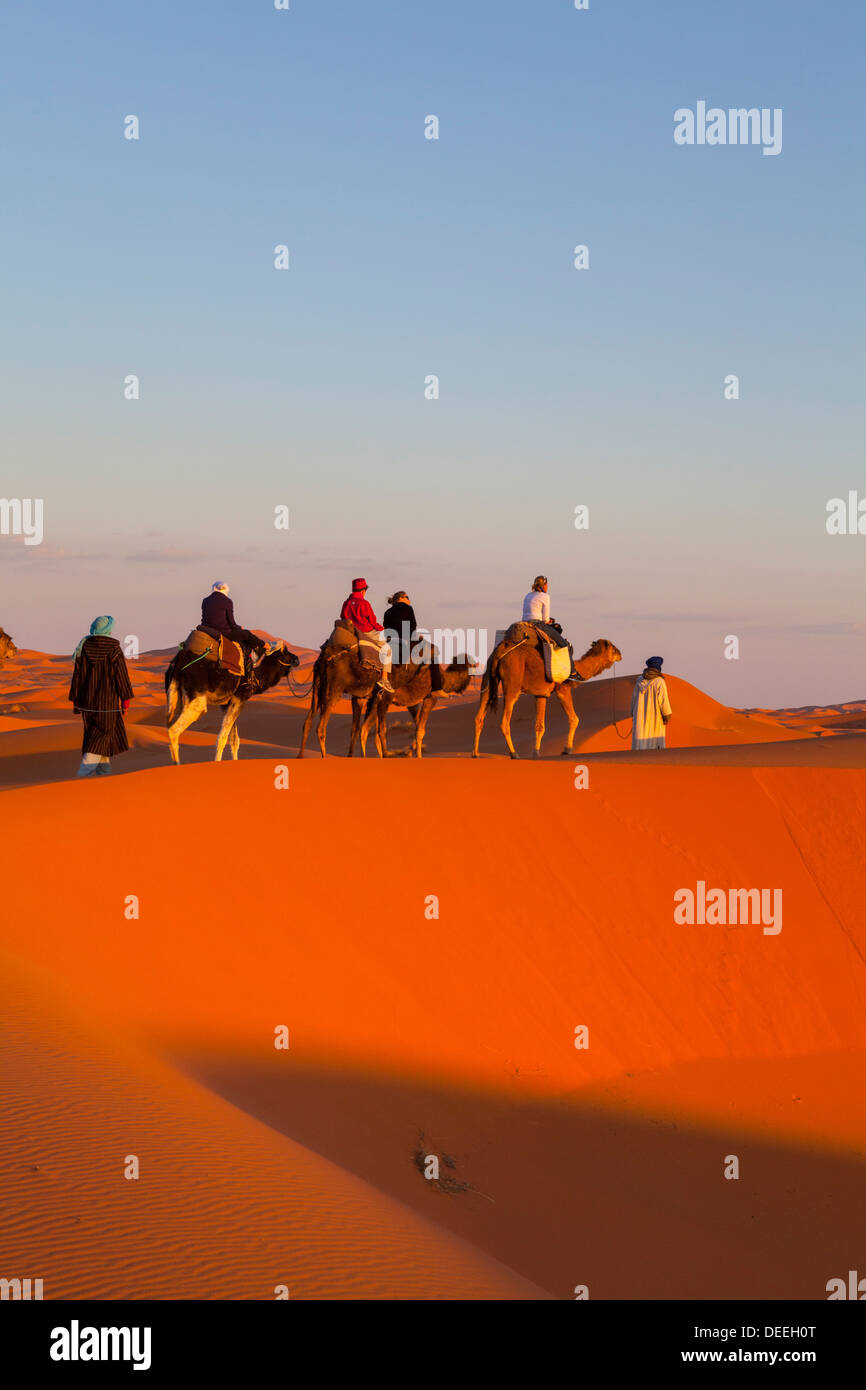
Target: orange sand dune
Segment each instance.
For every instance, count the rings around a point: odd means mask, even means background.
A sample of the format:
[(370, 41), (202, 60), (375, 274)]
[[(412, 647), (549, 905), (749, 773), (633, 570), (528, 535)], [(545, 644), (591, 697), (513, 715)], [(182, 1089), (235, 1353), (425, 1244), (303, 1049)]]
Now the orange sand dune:
[[(667, 746), (672, 749), (687, 747), (775, 741), (802, 737), (804, 731), (796, 732), (783, 727), (770, 713), (744, 713), (723, 705), (681, 678), (668, 674), (666, 678), (674, 716), (667, 729)], [(575, 745), (583, 751), (613, 751), (630, 748), (631, 723), (630, 714), (631, 695), (636, 676), (613, 677), (606, 675), (577, 688), (574, 704), (581, 721)]]
[[(591, 762), (589, 789), (576, 790), (572, 760), (533, 764), (500, 761), (289, 762), (289, 789), (274, 787), (276, 757), (232, 763), (157, 768), (110, 780), (6, 791), (0, 798), (5, 850), (16, 871), (4, 884), (3, 949), (15, 978), (3, 1077), (20, 1109), (18, 1128), (6, 1127), (3, 1190), (17, 1268), (50, 1269), (54, 1289), (115, 1296), (269, 1297), (283, 1270), (298, 1296), (570, 1296), (584, 1282), (594, 1297), (823, 1298), (826, 1279), (855, 1265), (864, 1240), (863, 1165), (866, 1119), (852, 1100), (866, 1081), (865, 782), (860, 771)], [(768, 936), (760, 925), (677, 925), (674, 892), (697, 884), (782, 890), (782, 931)], [(140, 1184), (119, 1176), (125, 1153), (143, 1153)], [(742, 1164), (738, 1183), (722, 1177), (728, 1154)], [(86, 1027), (54, 1008), (61, 990)], [(427, 1154), (440, 1157), (438, 1181), (422, 1176)], [(289, 1028), (289, 1051), (272, 1046), (279, 1025)], [(123, 915), (130, 894), (139, 897), (139, 918)], [(588, 1028), (589, 1048), (574, 1047), (577, 1027)]]

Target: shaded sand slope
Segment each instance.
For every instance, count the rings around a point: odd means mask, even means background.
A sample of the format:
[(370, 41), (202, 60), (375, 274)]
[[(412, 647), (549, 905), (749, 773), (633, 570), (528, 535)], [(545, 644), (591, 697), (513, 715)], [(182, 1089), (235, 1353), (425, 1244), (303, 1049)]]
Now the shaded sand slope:
[[(550, 1289), (557, 1297), (570, 1298), (576, 1282), (586, 1282), (593, 1298), (824, 1298), (827, 1279), (847, 1268), (866, 1235), (862, 1122), (848, 1129), (854, 1152), (846, 1153), (839, 1119), (866, 1084), (866, 1058), (835, 1054), (781, 1061), (764, 1059), (682, 1064), (654, 1073), (629, 1073), (622, 1081), (588, 1088), (566, 1102), (536, 1097), (519, 1067), (507, 1092), (434, 1085), (423, 1080), (296, 1066), (288, 1077), (276, 1064), (224, 1054), (187, 1058), (187, 1068), (244, 1109), (393, 1194)], [(441, 1183), (426, 1183), (408, 1157), (415, 1152), (445, 1155)], [(809, 1146), (788, 1132), (807, 1112), (814, 1132)], [(723, 1179), (724, 1160), (733, 1152), (741, 1162), (739, 1182)]]
[[(592, 765), (590, 790), (575, 790), (572, 763), (292, 762), (289, 790), (275, 790), (273, 764), (265, 760), (159, 769), (111, 781), (9, 791), (0, 798), (6, 852), (19, 869), (5, 884), (4, 949), (46, 993), (63, 986), (103, 1040), (95, 1055), (56, 1026), (59, 1071), (33, 1109), (53, 1135), (58, 1094), (66, 1108), (60, 1125), (87, 1140), (91, 1091), (106, 1114), (124, 1115), (136, 1067), (146, 1069), (151, 1151), (172, 1168), (170, 1204), (181, 1206), (195, 1136), (205, 1153), (253, 1135), (243, 1163), (208, 1167), (210, 1230), (185, 1228), (170, 1287), (210, 1266), (221, 1220), (279, 1205), (267, 1157), (259, 1189), (252, 1154), (278, 1144), (291, 1172), (301, 1145), (434, 1221), (559, 1298), (584, 1281), (597, 1297), (823, 1297), (826, 1278), (855, 1265), (863, 1240), (864, 1112), (850, 1101), (866, 1080), (865, 780), (857, 771)], [(782, 889), (782, 930), (674, 924), (673, 893), (701, 879), (711, 886)], [(54, 1276), (73, 1287), (100, 1258), (92, 1230), (70, 1237)], [(66, 1188), (16, 1227), (23, 1253), (29, 1233), (42, 1250), (48, 1221), (78, 1214)], [(167, 1236), (165, 1193), (139, 1223), (138, 1259), (151, 1261)], [(237, 1253), (240, 1280), (249, 1290), (265, 1277), (251, 1250)], [(426, 1183), (416, 1164), (426, 1152), (444, 1155), (439, 1184)], [(741, 1183), (722, 1180), (723, 1159), (735, 1152), (744, 1164)], [(137, 1058), (108, 1057), (105, 1039), (121, 1034)], [(328, 1284), (333, 1226), (324, 1230), (320, 1288)], [(290, 1051), (274, 1052), (274, 1027), (290, 1028)], [(74, 1088), (79, 1056), (98, 1080)], [(126, 895), (139, 895), (140, 920), (124, 919)], [(508, 1274), (461, 1270), (479, 1286)], [(369, 1256), (371, 1287), (382, 1293), (381, 1266)], [(574, 1049), (576, 1025), (589, 1028), (590, 1048)], [(438, 920), (424, 915), (431, 894), (439, 898)], [(177, 1129), (177, 1094), (190, 1124)]]
[[(71, 1014), (68, 1004), (4, 962), (0, 1034), (0, 1090), (3, 1114), (0, 1259), (4, 1270), (43, 1278), (46, 1298), (179, 1298), (272, 1299), (278, 1284), (287, 1285), (291, 1298), (538, 1298), (545, 1294), (486, 1256), (341, 1169), (255, 1121), (130, 1044), (119, 1030), (99, 1030)], [(140, 1160), (140, 1178), (128, 1181), (123, 1172), (131, 1154)]]

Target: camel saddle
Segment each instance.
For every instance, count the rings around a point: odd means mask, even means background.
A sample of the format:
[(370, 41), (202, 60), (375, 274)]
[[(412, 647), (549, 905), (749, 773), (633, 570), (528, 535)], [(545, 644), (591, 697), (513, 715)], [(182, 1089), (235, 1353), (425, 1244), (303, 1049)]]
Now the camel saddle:
[(242, 676), (244, 672), (244, 657), (242, 649), (238, 643), (213, 631), (197, 627), (180, 645), (182, 649), (194, 657), (216, 662), (228, 673), (235, 676)]
[(322, 651), (326, 648), (347, 649), (353, 650), (357, 655), (358, 645), (358, 635), (353, 624), (341, 618), (335, 620), (333, 631), (322, 646)]
[(549, 633), (535, 624), (521, 621), (510, 626), (504, 634), (504, 639), (508, 646), (513, 646), (524, 640), (535, 640), (535, 644), (543, 659), (545, 679), (549, 682), (559, 684), (568, 679), (571, 673), (571, 655), (568, 647), (562, 638), (563, 645), (557, 645)]
[(380, 667), (379, 644), (371, 640), (364, 634), (360, 633), (351, 622), (338, 617), (331, 634), (321, 649), (350, 650), (362, 663)]

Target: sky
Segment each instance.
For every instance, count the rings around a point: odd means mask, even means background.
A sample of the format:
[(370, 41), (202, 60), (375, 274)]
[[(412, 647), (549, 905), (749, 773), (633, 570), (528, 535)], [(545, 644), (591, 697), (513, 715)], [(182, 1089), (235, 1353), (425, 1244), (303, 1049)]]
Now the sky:
[[(405, 587), (425, 628), (496, 629), (515, 619), (535, 574), (549, 576), (553, 612), (580, 653), (600, 635), (619, 645), (627, 673), (658, 652), (668, 669), (729, 704), (779, 706), (866, 698), (865, 535), (828, 535), (827, 502), (853, 491), (866, 503), (863, 433), (864, 13), (860, 4), (737, 0), (724, 4), (543, 0), (294, 0), (282, 11), (270, 0), (150, 0), (144, 5), (49, 3), (6, 8), (3, 19), (0, 401), (5, 434), (0, 497), (43, 500), (42, 543), (0, 533), (0, 621), (19, 646), (68, 653), (100, 612), (148, 650), (184, 638), (214, 580), (229, 582), (239, 621), (309, 647), (324, 640), (355, 575), (365, 575), (379, 616), (394, 588)], [(782, 146), (675, 144), (675, 111), (707, 107), (782, 109)], [(275, 507), (289, 507), (289, 529), (274, 528)], [(588, 269), (574, 268), (575, 246), (588, 246)], [(275, 247), (288, 246), (289, 269), (275, 269)], [(729, 375), (739, 378), (739, 399), (724, 398)], [(588, 528), (574, 528), (576, 506), (588, 507)], [(124, 396), (128, 376), (138, 377), (139, 399)]]

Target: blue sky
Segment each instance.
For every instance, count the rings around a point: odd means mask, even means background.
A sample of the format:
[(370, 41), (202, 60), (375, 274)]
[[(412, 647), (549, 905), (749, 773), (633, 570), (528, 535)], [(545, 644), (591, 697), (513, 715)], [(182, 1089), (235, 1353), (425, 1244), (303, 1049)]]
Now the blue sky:
[[(865, 697), (864, 537), (828, 537), (824, 524), (826, 500), (866, 486), (863, 458), (863, 10), (853, 4), (613, 4), (595, 0), (581, 13), (568, 0), (296, 1), (283, 13), (268, 1), (147, 3), (20, 6), (3, 17), (3, 354), (0, 393), (6, 430), (1, 495), (45, 498), (45, 543), (34, 548), (0, 535), (0, 620), (21, 645), (68, 652), (96, 612), (109, 611), (148, 648), (183, 637), (213, 579), (229, 579), (241, 621), (310, 645), (324, 638), (354, 573), (367, 573), (374, 605), (403, 585), (428, 626), (504, 626), (537, 571), (550, 575), (554, 610), (580, 650), (601, 634), (619, 643), (629, 671), (658, 649), (673, 671), (736, 704), (796, 703)], [(672, 113), (701, 99), (718, 106), (783, 108), (783, 153), (772, 159), (755, 147), (677, 147)], [(272, 530), (275, 504), (291, 507), (290, 532)], [(741, 660), (723, 660), (723, 637), (741, 635)], [(572, 527), (574, 504), (590, 506), (590, 531)], [(590, 246), (590, 270), (572, 268), (574, 244)], [(276, 244), (290, 246), (291, 270), (273, 270)], [(126, 374), (140, 376), (141, 400), (123, 400)], [(741, 399), (723, 400), (723, 378), (738, 373)], [(141, 140), (122, 138), (127, 114), (140, 117)], [(440, 400), (424, 400), (424, 378), (439, 375)], [(440, 140), (424, 140), (426, 115), (439, 116)]]

